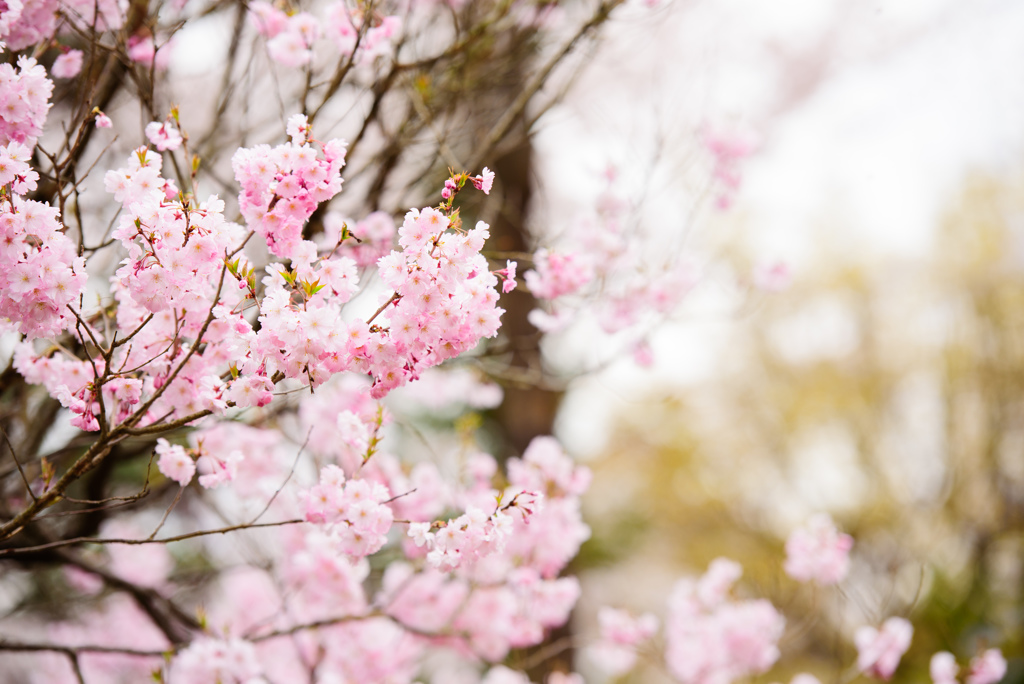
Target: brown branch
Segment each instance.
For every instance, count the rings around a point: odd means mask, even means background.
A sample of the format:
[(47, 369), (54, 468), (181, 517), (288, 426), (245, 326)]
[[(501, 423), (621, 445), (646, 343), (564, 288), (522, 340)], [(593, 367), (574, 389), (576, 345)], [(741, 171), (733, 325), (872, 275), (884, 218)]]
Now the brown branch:
[(21, 475), (24, 485), (30, 497), (35, 501), (36, 499), (35, 493), (33, 492), (29, 482), (20, 462), (15, 452), (14, 446), (11, 443), (7, 433), (1, 426), (0, 428), (0, 432), (11, 453), (12, 458), (15, 462), (18, 471)]
[(307, 522), (303, 519), (293, 519), (269, 523), (244, 523), (216, 529), (197, 531), (176, 536), (158, 539), (130, 539), (114, 538), (80, 537), (55, 541), (33, 546), (4, 549), (0, 550), (0, 557), (32, 553), (77, 544), (118, 544), (135, 545), (169, 543), (200, 537), (226, 533), (240, 530), (269, 527), (275, 527)]
[(183, 611), (174, 603), (154, 590), (142, 587), (125, 580), (108, 570), (85, 560), (64, 549), (57, 549), (53, 551), (57, 558), (103, 579), (111, 588), (128, 593), (151, 619), (173, 645), (188, 642), (188, 634), (180, 628), (183, 626), (190, 630), (198, 630), (200, 626), (197, 620)]
[(53, 644), (34, 643), (14, 641), (0, 638), (0, 651), (31, 652), (57, 652), (64, 653), (70, 656), (75, 656), (85, 653), (105, 653), (141, 656), (163, 657), (167, 651), (151, 651), (127, 648), (93, 645), (71, 646), (64, 646)]
[[(162, 386), (128, 418), (110, 431), (101, 432), (100, 438), (68, 469), (55, 485), (27, 506), (11, 520), (0, 528), (0, 542), (18, 533), (42, 509), (56, 502), (70, 484), (105, 458), (113, 447), (129, 435), (128, 430), (132, 429), (146, 414), (152, 406), (173, 382), (192, 356), (198, 351), (205, 334), (215, 317), (214, 312), (223, 287), (227, 265), (222, 266), (217, 289), (207, 316), (193, 343), (181, 361), (168, 376)], [(109, 372), (109, 368), (104, 371), (104, 380)], [(103, 381), (99, 381), (96, 386), (101, 386)]]
[(393, 303), (398, 301), (402, 297), (398, 292), (394, 292), (388, 300), (375, 311), (366, 322), (369, 326), (376, 317), (380, 315), (387, 307)]
[(348, 622), (354, 622), (378, 618), (387, 618), (403, 629), (411, 633), (430, 638), (453, 636), (446, 632), (432, 632), (411, 627), (392, 616), (382, 612), (375, 611), (366, 614), (342, 616), (315, 621), (277, 630), (261, 635), (244, 637), (247, 641), (258, 642), (282, 636), (289, 636), (299, 632), (337, 625)]
[(8, 539), (21, 530), (41, 510), (56, 502), (71, 483), (75, 481), (108, 454), (118, 440), (108, 438), (94, 443), (64, 474), (55, 485), (38, 497), (28, 506), (7, 523), (0, 527), (0, 541)]
[(185, 426), (189, 423), (210, 415), (214, 412), (208, 409), (205, 409), (185, 416), (170, 422), (154, 424), (140, 428), (124, 428), (123, 432), (129, 435), (136, 436), (155, 434)]
[(553, 70), (575, 47), (577, 43), (609, 19), (611, 11), (625, 0), (604, 0), (586, 23), (581, 26), (573, 37), (540, 69), (490, 130), (468, 165), (469, 170), (475, 170), (492, 151), (499, 142), (505, 137), (522, 114), (529, 102), (545, 83)]

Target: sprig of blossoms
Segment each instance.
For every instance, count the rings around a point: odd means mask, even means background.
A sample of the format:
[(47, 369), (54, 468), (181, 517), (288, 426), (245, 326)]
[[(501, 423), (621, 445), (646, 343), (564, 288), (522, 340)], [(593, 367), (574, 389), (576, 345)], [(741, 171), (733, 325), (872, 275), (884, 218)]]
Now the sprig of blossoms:
[(263, 670), (252, 643), (237, 638), (227, 639), (216, 639), (208, 637), (202, 637), (195, 640), (171, 661), (170, 682), (187, 682), (191, 684), (254, 684), (266, 681), (261, 678)]
[(121, 28), (128, 5), (122, 0), (4, 0), (5, 9), (0, 14), (0, 39), (4, 39), (11, 50), (17, 51), (53, 37), (58, 28), (58, 17), (61, 28), (65, 28), (64, 24), (75, 25), (80, 29), (86, 30), (94, 28), (99, 31)]
[[(371, 393), (376, 398), (417, 377), (419, 373), (475, 346), (482, 338), (496, 335), (503, 310), (498, 307), (497, 277), (491, 272), (481, 251), (489, 234), (489, 226), (481, 221), (471, 230), (462, 229), (457, 210), (450, 213), (453, 194), (439, 208), (411, 209), (398, 232), (401, 251), (393, 251), (378, 261), (379, 275), (384, 283), (395, 291), (366, 326), (355, 321), (349, 329), (350, 351), (358, 369), (367, 371), (374, 379)], [(454, 187), (456, 191), (465, 183), (464, 174), (460, 174)]]
[(340, 552), (353, 557), (364, 557), (374, 553), (384, 546), (387, 540), (387, 534), (393, 522), (393, 514), (387, 503), (391, 497), (386, 487), (379, 483), (363, 479), (346, 479), (344, 472), (340, 467), (331, 465), (322, 469), (319, 483), (306, 492), (306, 520), (324, 525), (336, 544)]
[(678, 582), (669, 600), (669, 613), (666, 623), (666, 660), (673, 675), (685, 684), (698, 684), (704, 682), (727, 682), (767, 671), (779, 657), (778, 641), (783, 634), (784, 620), (769, 601), (763, 600), (738, 601), (729, 598), (729, 590), (742, 573), (742, 567), (730, 560), (721, 558), (712, 562), (705, 575), (698, 580), (685, 579)]
[(12, 141), (21, 143), (28, 148), (34, 148), (38, 137), (42, 132), (50, 106), (49, 99), (53, 89), (53, 83), (47, 77), (46, 70), (33, 59), (22, 55), (17, 62), (17, 71), (12, 64), (6, 63), (0, 64), (0, 145), (6, 145)]
[(158, 122), (154, 121), (149, 123), (145, 128), (145, 134), (147, 138), (159, 151), (172, 151), (176, 150), (181, 146), (183, 139), (181, 134), (173, 122), (168, 121), (162, 122)]
[(857, 629), (854, 635), (854, 641), (858, 651), (857, 668), (870, 676), (884, 680), (890, 679), (898, 666), (902, 656), (910, 646), (913, 630), (911, 623), (905, 619), (897, 617), (889, 617), (879, 629), (869, 626), (863, 626)]
[(157, 462), (158, 470), (167, 477), (177, 482), (182, 486), (186, 486), (191, 480), (195, 473), (196, 468), (193, 460), (181, 445), (171, 445), (165, 438), (159, 438), (154, 452), (160, 457)]
[(278, 257), (293, 259), (303, 245), (302, 227), (319, 204), (333, 198), (342, 188), (341, 170), (345, 162), (345, 141), (335, 139), (319, 144), (319, 150), (313, 145), (305, 115), (298, 114), (290, 117), (288, 125), (291, 141), (272, 148), (267, 145), (239, 149), (231, 159), (235, 175), (242, 188), (239, 198), (240, 208), (249, 226), (265, 239), (269, 250)]
[(286, 67), (295, 68), (308, 64), (312, 60), (315, 46), (322, 35), (327, 36), (343, 56), (352, 56), (357, 61), (368, 61), (389, 51), (391, 39), (397, 36), (401, 28), (401, 17), (397, 15), (384, 16), (352, 10), (343, 2), (331, 3), (324, 20), (304, 11), (290, 15), (266, 2), (260, 1), (249, 4), (251, 22), (260, 34), (266, 38), (268, 54), (276, 62)]
[(966, 684), (996, 684), (1005, 676), (1007, 669), (1007, 662), (999, 649), (987, 649), (970, 661)]
[[(1007, 662), (1000, 649), (987, 649), (978, 655), (971, 659), (965, 680), (965, 684), (995, 684), (1003, 679), (1007, 670)], [(957, 684), (957, 675), (960, 669), (953, 654), (946, 651), (934, 653), (930, 662), (930, 674), (934, 684)]]
[(626, 611), (615, 609), (605, 606), (600, 609), (598, 616), (600, 631), (600, 638), (588, 651), (590, 658), (612, 677), (618, 677), (631, 670), (636, 664), (638, 646), (652, 638), (658, 629), (658, 620), (653, 614), (647, 613), (635, 618)]
[(51, 337), (72, 326), (74, 319), (68, 308), (83, 293), (86, 283), (85, 260), (77, 255), (74, 243), (64, 234), (57, 208), (22, 196), (36, 188), (37, 173), (29, 167), (30, 150), (19, 142), (10, 142), (0, 149), (0, 289), (5, 294), (0, 300), (0, 317), (8, 319), (10, 325), (30, 338)]
[[(427, 561), (431, 566), (444, 572), (452, 571), (463, 564), (478, 561), (492, 554), (504, 551), (506, 543), (512, 533), (514, 520), (508, 511), (512, 509), (520, 510), (525, 521), (534, 512), (541, 496), (534, 493), (520, 493), (515, 496), (511, 502), (503, 507), (498, 507), (490, 516), (477, 507), (469, 506), (464, 514), (452, 520), (433, 523), (410, 523), (408, 534), (418, 546), (428, 548)], [(438, 532), (432, 532), (432, 528), (438, 528)]]
[(794, 530), (786, 542), (787, 556), (784, 567), (787, 574), (796, 579), (804, 582), (813, 580), (822, 585), (838, 584), (845, 577), (849, 569), (849, 553), (854, 541), (851, 536), (839, 532), (828, 514), (817, 514), (810, 518), (805, 527)]

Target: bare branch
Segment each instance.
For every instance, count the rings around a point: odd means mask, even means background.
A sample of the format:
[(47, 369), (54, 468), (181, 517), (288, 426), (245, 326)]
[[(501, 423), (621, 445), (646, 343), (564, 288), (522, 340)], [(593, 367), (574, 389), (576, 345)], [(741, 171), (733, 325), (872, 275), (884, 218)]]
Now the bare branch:
[(0, 550), (0, 557), (27, 554), (50, 549), (79, 544), (120, 544), (135, 545), (171, 543), (200, 537), (221, 534), (241, 530), (289, 525), (307, 522), (303, 519), (292, 519), (283, 521), (268, 523), (245, 523), (209, 530), (203, 530), (160, 539), (135, 539), (83, 537), (54, 541), (39, 545), (5, 549)]

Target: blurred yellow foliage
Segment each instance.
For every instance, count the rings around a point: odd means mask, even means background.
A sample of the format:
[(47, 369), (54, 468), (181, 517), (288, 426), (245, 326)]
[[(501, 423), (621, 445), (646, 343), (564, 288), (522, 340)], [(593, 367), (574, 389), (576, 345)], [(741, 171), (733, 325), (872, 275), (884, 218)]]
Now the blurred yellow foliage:
[[(797, 671), (811, 671), (824, 682), (838, 681), (855, 656), (850, 637), (857, 625), (876, 624), (889, 615), (909, 616), (916, 628), (913, 644), (895, 681), (928, 681), (928, 659), (936, 650), (952, 650), (963, 664), (983, 646), (1000, 646), (1012, 664), (1005, 682), (1020, 681), (1024, 611), (1024, 181), (978, 175), (971, 177), (940, 224), (932, 258), (900, 263), (825, 263), (784, 294), (760, 295), (754, 312), (735, 324), (727, 373), (621, 416), (612, 445), (595, 467), (595, 481), (586, 506), (596, 535), (581, 557), (585, 581), (600, 589), (607, 603), (660, 611), (674, 576), (702, 573), (711, 559), (725, 554), (745, 565), (741, 591), (771, 599), (788, 617), (781, 663), (763, 681), (786, 681)], [(827, 510), (855, 540), (852, 572), (840, 590), (802, 586), (783, 574), (784, 538), (813, 511)], [(655, 657), (624, 681), (664, 681)], [(635, 573), (641, 568), (653, 579), (638, 586)]]

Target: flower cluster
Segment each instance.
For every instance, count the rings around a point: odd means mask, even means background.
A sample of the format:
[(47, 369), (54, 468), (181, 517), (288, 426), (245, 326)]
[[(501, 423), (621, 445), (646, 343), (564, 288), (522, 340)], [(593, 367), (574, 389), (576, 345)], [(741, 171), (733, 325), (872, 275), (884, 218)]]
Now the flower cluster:
[(319, 204), (330, 199), (340, 192), (342, 183), (340, 173), (345, 161), (345, 142), (333, 139), (322, 144), (319, 151), (312, 143), (306, 118), (300, 114), (289, 118), (288, 129), (291, 141), (272, 148), (267, 145), (239, 149), (231, 159), (235, 176), (242, 188), (239, 198), (240, 209), (249, 226), (265, 239), (269, 250), (280, 257), (293, 260), (303, 246), (302, 227)]
[(75, 319), (67, 307), (76, 302), (84, 290), (86, 280), (84, 259), (78, 256), (74, 244), (63, 232), (57, 208), (21, 196), (35, 189), (37, 175), (27, 163), (31, 152), (17, 141), (0, 148), (0, 223), (0, 288), (5, 294), (0, 300), (0, 316), (29, 338), (55, 336), (72, 325)]
[(838, 532), (830, 516), (826, 514), (819, 514), (812, 517), (804, 528), (795, 529), (786, 542), (787, 557), (784, 568), (791, 577), (804, 582), (813, 580), (822, 585), (836, 584), (844, 579), (849, 569), (849, 553), (854, 541), (849, 535)]
[(863, 626), (857, 629), (854, 635), (854, 641), (858, 651), (857, 668), (870, 676), (885, 680), (890, 679), (898, 666), (902, 656), (909, 647), (914, 629), (908, 620), (897, 617), (890, 617), (885, 621), (880, 630), (870, 626)]
[(647, 613), (635, 618), (626, 611), (603, 606), (598, 615), (600, 630), (600, 639), (589, 650), (590, 658), (611, 676), (621, 676), (633, 668), (637, 660), (637, 647), (654, 636), (658, 628), (658, 620), (653, 614)]
[[(221, 376), (232, 354), (252, 328), (231, 308), (246, 297), (238, 288), (224, 287), (225, 255), (243, 241), (244, 230), (223, 220), (223, 203), (215, 196), (197, 205), (191, 200), (170, 199), (178, 194), (172, 183), (160, 177), (161, 157), (143, 147), (131, 154), (126, 166), (105, 174), (106, 187), (124, 207), (113, 236), (128, 252), (113, 279), (117, 332), (131, 344), (111, 347), (111, 368), (100, 358), (88, 363), (36, 354), (24, 345), (17, 355), (19, 371), (41, 383), (73, 413), (75, 425), (88, 430), (100, 429), (98, 418), (102, 413), (115, 422), (126, 419), (140, 402), (152, 397), (152, 416), (169, 416), (178, 411), (192, 413), (202, 409), (224, 410), (230, 397)], [(17, 230), (28, 231), (30, 249), (22, 248), (23, 260), (33, 261), (33, 276), (23, 276), (21, 285), (12, 284), (11, 291), (31, 293), (36, 330), (25, 330), (30, 335), (52, 335), (70, 326), (68, 303), (79, 296), (84, 286), (84, 267), (56, 221), (56, 209), (14, 198), (6, 225), (11, 231), (10, 247), (17, 249)], [(82, 329), (78, 334), (98, 345), (107, 335), (87, 321), (75, 321)], [(203, 352), (189, 346), (205, 333)], [(59, 253), (50, 266), (46, 255), (55, 249)], [(86, 386), (91, 378), (103, 379), (99, 386)], [(17, 264), (20, 259), (11, 253), (7, 263)], [(14, 302), (30, 301), (24, 297), (13, 297)]]
[(719, 193), (716, 199), (717, 208), (724, 210), (731, 206), (742, 181), (741, 162), (754, 152), (757, 146), (755, 139), (751, 134), (738, 132), (729, 133), (719, 132), (705, 132), (705, 144), (712, 157), (712, 176), (719, 184)]
[(581, 544), (590, 537), (590, 529), (582, 520), (578, 499), (590, 485), (591, 471), (583, 466), (576, 466), (564, 451), (558, 441), (551, 437), (537, 437), (528, 445), (522, 457), (509, 459), (507, 466), (508, 487), (504, 499), (510, 501), (519, 492), (536, 492), (543, 495), (543, 505), (534, 510), (528, 521), (516, 515), (516, 528), (507, 545), (506, 555), (522, 559), (522, 563), (532, 568), (544, 578), (554, 578), (578, 552)]
[(55, 78), (68, 79), (74, 78), (81, 70), (83, 62), (83, 53), (81, 50), (69, 49), (58, 56), (55, 60), (51, 69), (51, 73)]
[(162, 438), (158, 439), (155, 452), (159, 457), (157, 465), (162, 474), (184, 487), (188, 485), (197, 471), (200, 473), (199, 484), (207, 489), (216, 488), (235, 479), (238, 474), (239, 465), (245, 458), (242, 451), (238, 448), (232, 449), (220, 444), (213, 448), (202, 445), (209, 432), (216, 432), (217, 428), (201, 431), (197, 440), (201, 445), (193, 449), (187, 450), (181, 445), (172, 445)]
[(534, 269), (527, 271), (524, 275), (526, 285), (535, 296), (542, 299), (553, 299), (574, 293), (594, 278), (593, 266), (582, 255), (571, 253), (554, 253), (542, 248), (534, 254)]
[(305, 619), (318, 620), (344, 615), (362, 615), (367, 611), (368, 603), (362, 584), (369, 574), (370, 566), (365, 558), (353, 559), (349, 556), (340, 554), (330, 535), (319, 530), (303, 536), (288, 557), (283, 569), (287, 586), (294, 596), (293, 604), (302, 614)]
[(257, 658), (256, 650), (252, 644), (237, 638), (224, 640), (202, 637), (195, 640), (175, 657), (171, 666), (170, 682), (186, 682), (190, 684), (256, 684), (264, 681), (261, 677), (263, 669)]
[(534, 296), (542, 301), (542, 307), (529, 312), (529, 321), (542, 332), (557, 332), (587, 311), (586, 302), (593, 301), (592, 312), (602, 330), (609, 335), (640, 328), (645, 324), (670, 315), (698, 280), (699, 270), (687, 260), (653, 263), (642, 254), (626, 230), (628, 204), (615, 193), (614, 172), (608, 171), (609, 186), (596, 201), (597, 219), (582, 222), (557, 249), (541, 247), (533, 255), (534, 268), (524, 274), (525, 283)]
[(408, 533), (417, 546), (429, 548), (427, 560), (434, 567), (445, 572), (453, 570), (465, 562), (475, 561), (504, 550), (505, 544), (512, 531), (513, 523), (512, 517), (499, 508), (491, 516), (476, 507), (470, 507), (464, 514), (450, 521), (434, 524), (440, 528), (438, 532), (431, 532), (431, 523), (410, 523)]
[(390, 46), (390, 40), (396, 36), (401, 26), (401, 18), (397, 16), (365, 16), (360, 12), (354, 12), (343, 2), (330, 3), (324, 22), (310, 13), (302, 12), (289, 15), (267, 2), (259, 1), (250, 4), (250, 19), (259, 33), (267, 39), (267, 49), (271, 59), (286, 67), (296, 68), (310, 63), (313, 57), (315, 44), (324, 33), (331, 40), (342, 55), (356, 57), (360, 60), (369, 60), (378, 55), (386, 53)]
[(306, 492), (306, 520), (324, 525), (333, 538), (340, 552), (353, 557), (364, 557), (377, 552), (387, 542), (387, 534), (393, 522), (393, 514), (387, 503), (391, 497), (386, 487), (378, 483), (362, 479), (346, 479), (344, 472), (339, 466), (325, 466), (321, 471), (319, 483)]
[(107, 173), (105, 180), (107, 188), (123, 206), (125, 211), (113, 236), (127, 248), (128, 256), (115, 276), (118, 287), (137, 304), (154, 314), (170, 310), (194, 312), (192, 316), (201, 322), (205, 313), (202, 303), (214, 300), (224, 261), (224, 255), (241, 242), (243, 235), (239, 226), (225, 222), (223, 215), (224, 204), (216, 195), (196, 207), (174, 199), (176, 188), (160, 176), (162, 161), (160, 156), (143, 147), (130, 156), (128, 166)]
[(743, 571), (739, 564), (726, 559), (717, 559), (711, 563), (705, 575), (698, 580), (684, 579), (677, 584), (669, 600), (669, 612), (666, 622), (666, 659), (670, 670), (683, 684), (725, 683), (767, 671), (779, 657), (778, 642), (784, 630), (784, 619), (767, 600), (732, 600), (728, 591)]
[(452, 628), (464, 638), (465, 642), (476, 655), (490, 662), (501, 661), (511, 648), (521, 648), (535, 645), (543, 641), (546, 630), (564, 624), (581, 593), (577, 579), (569, 577), (543, 581), (530, 569), (522, 569), (502, 578), (503, 582), (477, 587), (469, 595), (451, 621)]
[(159, 438), (154, 452), (159, 456), (157, 463), (158, 468), (162, 474), (184, 487), (192, 480), (196, 469), (195, 463), (182, 446), (178, 445), (172, 445), (165, 439)]
[[(511, 648), (530, 646), (542, 642), (547, 629), (564, 624), (580, 593), (576, 578), (557, 577), (589, 532), (578, 516), (578, 497), (587, 481), (584, 469), (576, 469), (553, 440), (537, 438), (528, 449), (528, 464), (520, 463), (517, 473), (508, 472), (509, 487), (500, 495), (506, 503), (490, 516), (482, 512), (489, 501), (491, 507), (500, 494), (490, 486), (498, 468), (492, 457), (481, 453), (471, 459), (469, 488), (455, 498), (466, 514), (442, 524), (426, 522), (410, 524), (410, 542), (403, 547), (410, 560), (425, 559), (425, 568), (417, 571), (411, 563), (391, 565), (385, 575), (381, 601), (391, 617), (419, 632), (448, 631), (476, 655), (490, 662), (502, 660)], [(532, 483), (550, 493), (542, 508), (523, 486)], [(413, 519), (424, 520), (422, 510), (409, 512)], [(400, 497), (392, 505), (405, 501), (409, 497)], [(547, 476), (557, 479), (565, 489)]]
[(1005, 676), (1007, 668), (1006, 660), (999, 649), (987, 649), (981, 654), (971, 660), (965, 684), (996, 684)]
[(47, 77), (46, 70), (33, 59), (23, 56), (18, 58), (17, 69), (10, 63), (0, 64), (0, 145), (6, 145), (12, 141), (21, 143), (28, 148), (34, 148), (38, 137), (42, 132), (50, 106), (49, 99), (54, 85)]
[[(966, 684), (996, 684), (1006, 675), (1007, 663), (999, 649), (988, 649), (971, 660), (967, 676), (965, 680)], [(954, 655), (949, 652), (943, 651), (934, 654), (930, 663), (930, 674), (934, 684), (957, 684), (957, 676), (959, 669)]]
[[(5, 9), (0, 14), (0, 37), (13, 50), (20, 50), (52, 38), (60, 27), (65, 33), (73, 30), (67, 25), (75, 25), (82, 29), (104, 31), (121, 27), (128, 7), (126, 0), (4, 0)], [(58, 17), (62, 20), (59, 28)]]
[(386, 54), (390, 47), (390, 41), (398, 36), (401, 26), (401, 16), (393, 15), (375, 17), (352, 11), (344, 2), (337, 2), (328, 10), (326, 33), (335, 44), (340, 53), (347, 56), (356, 54), (361, 61), (372, 60), (376, 55)]
[(19, 50), (39, 42), (53, 35), (56, 27), (56, 16), (58, 8), (58, 0), (43, 0), (36, 2), (29, 2), (27, 8), (22, 0), (5, 0), (6, 7), (0, 18), (0, 39), (4, 39), (11, 50)]
[(169, 121), (163, 122), (158, 122), (154, 121), (146, 125), (145, 132), (147, 139), (160, 151), (173, 151), (179, 148), (183, 141), (181, 134), (173, 123)]
[(289, 271), (279, 264), (273, 264), (267, 268), (268, 275), (263, 278), (264, 296), (260, 304), (260, 329), (245, 347), (239, 349), (240, 365), (244, 372), (259, 376), (281, 372), (286, 377), (307, 379), (312, 386), (318, 386), (333, 374), (348, 369), (352, 353), (348, 327), (342, 319), (340, 308), (356, 291), (358, 280), (355, 263), (346, 257), (316, 259), (312, 242), (305, 241), (292, 262), (293, 269)]
[(487, 261), (480, 253), (489, 234), (489, 227), (480, 221), (474, 229), (448, 231), (452, 220), (436, 208), (408, 211), (399, 233), (399, 242), (404, 251), (393, 251), (378, 262), (380, 279), (395, 292), (381, 307), (379, 321), (372, 327), (354, 323), (348, 332), (356, 368), (367, 371), (374, 379), (372, 394), (378, 398), (395, 388), (418, 377), (419, 373), (475, 346), (481, 338), (495, 336), (503, 309), (498, 307), (497, 279), (488, 269)]

